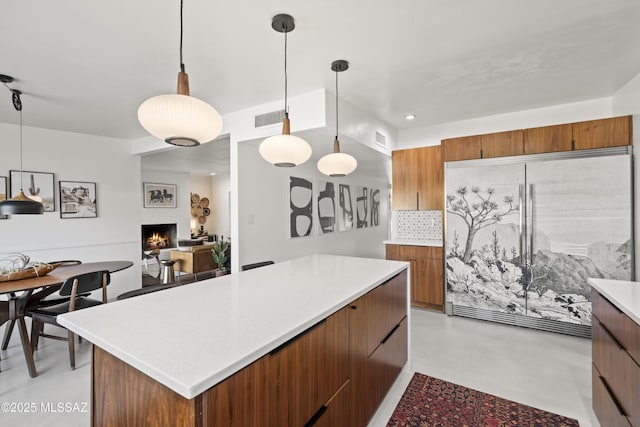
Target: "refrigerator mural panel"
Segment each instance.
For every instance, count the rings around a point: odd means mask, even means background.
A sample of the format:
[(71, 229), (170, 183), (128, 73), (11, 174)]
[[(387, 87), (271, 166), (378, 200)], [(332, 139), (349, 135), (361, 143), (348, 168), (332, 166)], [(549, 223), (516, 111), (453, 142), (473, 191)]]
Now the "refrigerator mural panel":
[(511, 157), (503, 161), (496, 159), (447, 163), (445, 168), (446, 214), (445, 246), (446, 252), (447, 313), (581, 336), (591, 336), (591, 289), (587, 281), (588, 277), (633, 280), (632, 203), (632, 180), (631, 157), (626, 147), (622, 149), (592, 150), (588, 152)]
[(476, 307), (481, 309), (502, 312), (518, 312), (524, 315), (524, 299), (522, 294), (520, 261), (522, 221), (521, 209), (523, 205), (524, 165), (506, 165), (462, 168), (448, 170), (447, 177), (446, 207), (447, 213), (446, 242), (447, 288), (447, 300), (459, 306)]
[(606, 157), (574, 159), (531, 163), (527, 165), (527, 195), (530, 212), (527, 228), (530, 237), (529, 260), (526, 264), (525, 275), (529, 275), (527, 289), (527, 315), (585, 325), (591, 325), (591, 288), (586, 281), (588, 277), (627, 280), (631, 280), (631, 217), (632, 213), (630, 156), (612, 156)]

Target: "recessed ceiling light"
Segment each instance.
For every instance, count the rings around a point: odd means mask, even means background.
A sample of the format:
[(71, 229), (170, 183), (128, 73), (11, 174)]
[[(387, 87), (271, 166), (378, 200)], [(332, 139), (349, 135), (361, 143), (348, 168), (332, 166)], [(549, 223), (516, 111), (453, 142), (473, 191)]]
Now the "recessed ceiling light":
[(405, 119), (408, 120), (413, 120), (417, 117), (413, 114), (407, 114), (406, 116), (405, 114)]
[(217, 174), (215, 172), (211, 172), (210, 174), (211, 176), (215, 176)]

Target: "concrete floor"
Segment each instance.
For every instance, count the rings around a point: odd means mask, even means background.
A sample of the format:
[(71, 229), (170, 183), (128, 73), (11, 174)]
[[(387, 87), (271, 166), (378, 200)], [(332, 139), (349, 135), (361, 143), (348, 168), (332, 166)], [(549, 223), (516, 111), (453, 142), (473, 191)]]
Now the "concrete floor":
[[(385, 426), (414, 371), (443, 379), (539, 408), (577, 419), (582, 427), (599, 427), (591, 408), (591, 340), (466, 319), (450, 317), (438, 313), (414, 309), (411, 314), (410, 365), (401, 375), (370, 423), (374, 427)], [(90, 426), (90, 345), (86, 342), (76, 346), (76, 371), (69, 368), (67, 343), (43, 338), (35, 355), (39, 376), (32, 379), (28, 375), (18, 336), (15, 332), (8, 349), (1, 352), (0, 393), (0, 425), (15, 426)], [(22, 412), (7, 412), (4, 403), (14, 404), (11, 409)], [(56, 411), (60, 402), (62, 410)]]

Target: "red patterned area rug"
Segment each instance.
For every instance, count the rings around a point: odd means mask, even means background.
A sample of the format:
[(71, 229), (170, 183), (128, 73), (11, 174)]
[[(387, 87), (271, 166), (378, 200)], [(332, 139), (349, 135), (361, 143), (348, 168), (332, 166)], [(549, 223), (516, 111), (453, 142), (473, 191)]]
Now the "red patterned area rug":
[(578, 427), (580, 423), (576, 420), (528, 406), (452, 383), (418, 373), (415, 373), (386, 427), (504, 427), (508, 426), (529, 427)]

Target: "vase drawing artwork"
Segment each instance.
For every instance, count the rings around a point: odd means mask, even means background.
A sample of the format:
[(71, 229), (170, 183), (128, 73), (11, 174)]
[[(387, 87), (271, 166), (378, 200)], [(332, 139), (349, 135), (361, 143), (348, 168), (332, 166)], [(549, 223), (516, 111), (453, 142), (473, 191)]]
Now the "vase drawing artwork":
[(365, 228), (369, 226), (370, 205), (369, 207), (369, 196), (368, 187), (358, 186), (356, 188), (356, 229)]
[(289, 177), (289, 237), (293, 238), (298, 237), (306, 237), (311, 235), (313, 224), (313, 186), (312, 182), (306, 179), (297, 177)]
[(347, 231), (353, 229), (354, 209), (351, 192), (351, 186), (347, 184), (339, 184), (338, 189), (339, 206), (338, 225), (340, 231)]
[(337, 231), (336, 216), (336, 200), (335, 183), (319, 180), (318, 182), (317, 209), (319, 234), (331, 233)]
[(446, 268), (447, 302), (456, 307), (471, 307), (486, 311), (504, 313), (589, 327), (591, 323), (591, 288), (586, 278), (631, 280), (633, 257), (631, 207), (631, 162), (628, 155), (555, 160), (482, 166), (482, 161), (462, 167), (448, 167), (446, 171)]

